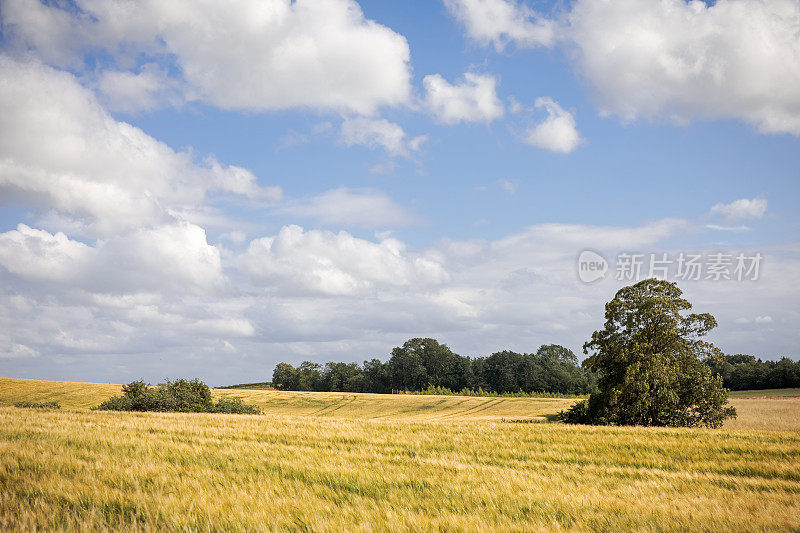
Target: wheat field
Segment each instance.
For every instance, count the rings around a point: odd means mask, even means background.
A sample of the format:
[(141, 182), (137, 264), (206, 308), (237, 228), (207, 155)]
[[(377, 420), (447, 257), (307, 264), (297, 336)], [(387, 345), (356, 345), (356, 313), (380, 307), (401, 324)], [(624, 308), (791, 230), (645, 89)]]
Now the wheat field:
[[(571, 400), (470, 398), (417, 396), (392, 396), (260, 391), (214, 391), (259, 402), (266, 415), (127, 413), (88, 411), (86, 407), (106, 398), (110, 385), (62, 384), (0, 379), (0, 530), (141, 530), (470, 531), (492, 529), (515, 531), (558, 530), (800, 530), (800, 432), (795, 429), (774, 430), (734, 427), (719, 430), (643, 428), (577, 427), (538, 421)], [(41, 410), (7, 407), (16, 400), (40, 401), (48, 388), (61, 399), (63, 410)], [(775, 410), (746, 402), (741, 426), (764, 420)], [(800, 406), (791, 399), (735, 400), (782, 403), (797, 420)]]

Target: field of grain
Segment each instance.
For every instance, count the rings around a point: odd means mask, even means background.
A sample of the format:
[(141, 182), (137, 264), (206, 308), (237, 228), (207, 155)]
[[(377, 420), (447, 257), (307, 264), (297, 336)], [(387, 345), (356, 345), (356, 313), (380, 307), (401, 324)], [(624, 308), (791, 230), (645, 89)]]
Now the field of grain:
[[(569, 407), (575, 401), (570, 399), (473, 397), (418, 395), (393, 395), (375, 394), (278, 391), (274, 390), (213, 389), (212, 396), (216, 399), (224, 397), (234, 397), (259, 406), (265, 413), (279, 415), (357, 418), (424, 419), (535, 419), (545, 421), (547, 416)], [(121, 394), (121, 385), (44, 381), (0, 378), (0, 405), (11, 405), (19, 401), (58, 401), (64, 409), (85, 409), (97, 405), (111, 396)]]
[[(632, 530), (800, 530), (800, 431), (751, 428), (776, 412), (758, 401), (785, 405), (788, 418), (800, 419), (800, 405), (791, 399), (737, 399), (740, 426), (718, 430), (645, 428), (578, 427), (552, 423), (519, 423), (525, 419), (541, 420), (563, 400), (295, 393), (268, 391), (214, 391), (244, 397), (265, 407), (266, 415), (232, 415), (95, 412), (84, 408), (106, 398), (110, 385), (62, 384), (57, 390), (64, 410), (42, 410), (7, 407), (16, 400), (41, 401), (49, 383), (0, 379), (0, 530), (66, 529), (167, 530), (299, 530), (328, 531), (395, 530)], [(83, 390), (84, 401), (70, 395)]]

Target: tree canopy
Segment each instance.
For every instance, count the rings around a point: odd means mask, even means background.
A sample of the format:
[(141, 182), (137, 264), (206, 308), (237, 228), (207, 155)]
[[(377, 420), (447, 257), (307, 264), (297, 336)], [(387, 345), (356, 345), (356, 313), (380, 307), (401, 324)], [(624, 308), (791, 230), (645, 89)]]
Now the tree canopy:
[(536, 353), (497, 352), (487, 357), (469, 358), (454, 353), (448, 346), (430, 338), (413, 338), (392, 350), (389, 360), (385, 363), (377, 359), (366, 360), (362, 366), (355, 363), (330, 362), (324, 365), (305, 361), (296, 368), (286, 362), (278, 363), (273, 373), (273, 384), (276, 388), (288, 390), (366, 392), (388, 393), (394, 390), (407, 391), (421, 391), (434, 388), (457, 392), (465, 390), (498, 393), (531, 393), (584, 394), (592, 391), (594, 386), (594, 374), (581, 368), (574, 353), (565, 347), (553, 344), (541, 346)]
[(727, 405), (727, 392), (720, 377), (713, 375), (704, 361), (710, 358), (721, 359), (722, 353), (710, 343), (700, 339), (718, 324), (711, 314), (687, 313), (692, 307), (675, 283), (652, 279), (648, 279), (617, 291), (615, 297), (605, 305), (605, 324), (603, 329), (592, 334), (591, 340), (584, 345), (584, 353), (590, 356), (583, 363), (584, 367), (598, 375), (598, 391), (563, 414), (564, 421), (580, 423), (658, 426), (700, 426), (719, 427), (727, 417), (735, 416), (735, 409)]

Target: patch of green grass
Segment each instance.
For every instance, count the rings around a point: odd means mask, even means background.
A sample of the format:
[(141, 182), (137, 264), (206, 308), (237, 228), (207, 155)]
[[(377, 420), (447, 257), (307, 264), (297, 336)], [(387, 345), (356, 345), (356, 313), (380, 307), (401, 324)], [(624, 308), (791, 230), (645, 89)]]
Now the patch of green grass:
[(729, 391), (729, 398), (766, 398), (789, 397), (800, 397), (800, 388), (785, 388), (781, 389), (748, 390), (744, 391)]
[(39, 402), (21, 401), (14, 404), (15, 407), (20, 408), (48, 409), (60, 409), (60, 404), (54, 401), (44, 402)]

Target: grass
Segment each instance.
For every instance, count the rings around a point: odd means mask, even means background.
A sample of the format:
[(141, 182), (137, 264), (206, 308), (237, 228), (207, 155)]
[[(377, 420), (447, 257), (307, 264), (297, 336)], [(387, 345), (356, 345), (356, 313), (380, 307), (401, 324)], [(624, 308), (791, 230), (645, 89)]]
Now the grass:
[[(800, 399), (734, 399), (741, 417), (723, 430), (645, 428), (580, 427), (546, 423), (509, 423), (502, 420), (541, 420), (572, 400), (517, 398), (482, 398), (228, 390), (214, 392), (214, 396), (237, 396), (260, 405), (267, 415), (238, 415), (96, 412), (85, 409), (118, 392), (118, 386), (0, 380), (0, 530), (307, 530), (322, 531), (519, 530), (800, 530)], [(15, 401), (59, 400), (63, 410), (33, 410), (10, 407)]]
[(791, 397), (800, 398), (800, 388), (784, 388), (782, 389), (750, 390), (744, 391), (732, 391), (728, 394), (730, 398), (764, 398), (787, 397)]
[(39, 403), (55, 401), (59, 403), (63, 409), (87, 409), (98, 405), (103, 401), (114, 395), (123, 394), (121, 385), (90, 383), (0, 378), (0, 405), (12, 405), (18, 402), (26, 402)]
[[(280, 415), (361, 418), (412, 419), (460, 419), (499, 420), (505, 418), (530, 418), (544, 421), (547, 416), (570, 406), (575, 399), (470, 397), (448, 396), (307, 392), (241, 389), (212, 389), (212, 397), (216, 400), (223, 398), (237, 398), (260, 407), (265, 413)], [(111, 396), (121, 394), (121, 385), (43, 381), (0, 378), (0, 405), (11, 405), (20, 401), (40, 402), (45, 401), (58, 401), (63, 409), (87, 409), (97, 405)]]

